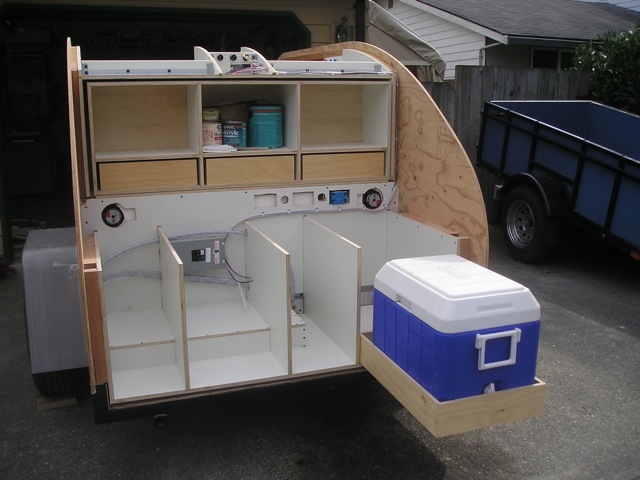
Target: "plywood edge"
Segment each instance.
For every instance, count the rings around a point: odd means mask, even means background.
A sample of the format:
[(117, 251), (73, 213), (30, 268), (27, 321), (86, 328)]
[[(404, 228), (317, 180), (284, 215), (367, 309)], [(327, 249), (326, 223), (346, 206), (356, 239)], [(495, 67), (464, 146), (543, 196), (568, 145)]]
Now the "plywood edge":
[(96, 237), (95, 231), (94, 234), (82, 237), (82, 263), (85, 271), (92, 270), (96, 270), (101, 271), (102, 268), (101, 263), (99, 248)]
[(457, 255), (468, 260), (473, 261), (471, 241), (471, 238), (467, 236), (458, 237), (458, 248)]
[(102, 279), (102, 268), (100, 260), (99, 239), (96, 231), (93, 234), (82, 238), (81, 243), (83, 248), (81, 250), (82, 286), (84, 300), (83, 304), (85, 323), (86, 344), (92, 394), (95, 393), (95, 385), (107, 383), (109, 378), (109, 370), (106, 355), (108, 342), (106, 328), (106, 318), (103, 300)]
[(74, 200), (83, 200), (87, 198), (87, 190), (88, 190), (85, 160), (84, 127), (84, 122), (82, 113), (83, 97), (80, 78), (80, 47), (76, 47), (72, 46), (70, 37), (67, 40), (67, 75), (68, 105), (70, 133), (70, 155), (72, 178), (74, 193)]
[(173, 258), (176, 264), (183, 267), (183, 263), (178, 254), (173, 247), (170, 241), (161, 226), (157, 226), (157, 232), (160, 245), (164, 245), (166, 248), (166, 252), (170, 254)]
[(450, 401), (440, 402), (422, 387), (372, 343), (369, 334), (361, 334), (360, 351), (360, 362), (420, 423), (436, 437), (441, 437), (526, 419), (540, 415), (543, 410), (547, 387), (545, 383), (537, 379), (534, 385)]
[(178, 367), (182, 374), (185, 389), (189, 388), (190, 381), (189, 376), (187, 343), (186, 320), (185, 293), (183, 263), (161, 226), (157, 226), (157, 232), (159, 243), (160, 268), (162, 275), (161, 289), (162, 303), (165, 316), (174, 335), (176, 350), (176, 360)]
[[(67, 83), (68, 99), (70, 162), (74, 213), (74, 221), (77, 250), (77, 258), (79, 273), (79, 282), (84, 333), (90, 380), (90, 388), (93, 395), (96, 391), (96, 384), (106, 382), (107, 375), (101, 326), (103, 315), (100, 271), (95, 269), (90, 273), (85, 272), (85, 247), (82, 235), (81, 204), (82, 199), (86, 197), (85, 185), (80, 173), (83, 169), (80, 165), (84, 163), (84, 155), (76, 140), (78, 136), (82, 138), (82, 130), (78, 123), (78, 118), (81, 118), (80, 111), (79, 65), (80, 59), (79, 47), (73, 47), (69, 37), (66, 44), (67, 64)], [(96, 244), (91, 236), (91, 245), (87, 245), (87, 249), (92, 252), (87, 254), (95, 259), (91, 265), (96, 265)], [(95, 324), (90, 324), (95, 317)], [(86, 277), (91, 274), (91, 278)]]

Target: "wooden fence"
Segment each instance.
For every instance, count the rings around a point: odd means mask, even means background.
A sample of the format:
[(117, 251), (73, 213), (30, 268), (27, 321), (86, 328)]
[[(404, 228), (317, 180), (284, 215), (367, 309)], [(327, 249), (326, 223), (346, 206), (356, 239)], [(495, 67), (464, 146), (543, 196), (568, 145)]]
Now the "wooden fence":
[[(586, 98), (590, 87), (590, 78), (588, 74), (571, 70), (567, 71), (558, 71), (551, 69), (518, 69), (506, 67), (491, 67), (459, 66), (456, 69), (455, 81), (442, 83), (424, 83), (425, 87), (453, 128), (472, 162), (475, 163), (481, 123), (481, 110), (485, 101), (498, 100), (570, 100)], [(485, 171), (479, 170), (478, 175), (485, 199), (489, 221), (494, 222), (499, 219), (495, 204), (491, 201), (493, 186), (496, 182), (494, 176)]]
[(589, 91), (590, 83), (588, 74), (571, 70), (567, 71), (558, 71), (551, 69), (519, 69), (504, 67), (489, 67), (458, 66), (454, 83), (424, 83), (425, 87), (441, 110), (455, 131), (472, 161), (475, 161), (481, 121), (481, 110), (485, 101), (498, 100), (571, 100), (586, 97)]

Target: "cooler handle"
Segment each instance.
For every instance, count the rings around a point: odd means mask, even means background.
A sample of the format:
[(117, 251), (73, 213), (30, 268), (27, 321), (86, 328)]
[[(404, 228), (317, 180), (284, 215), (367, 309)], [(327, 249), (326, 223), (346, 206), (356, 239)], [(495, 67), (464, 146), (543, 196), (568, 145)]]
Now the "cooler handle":
[[(476, 334), (475, 348), (479, 350), (478, 355), (478, 369), (483, 370), (505, 366), (516, 364), (517, 344), (521, 338), (521, 329), (515, 328), (515, 329), (506, 331), (487, 334)], [(485, 363), (486, 345), (487, 341), (505, 337), (511, 337), (510, 351), (510, 355), (508, 359), (498, 361), (490, 363)]]

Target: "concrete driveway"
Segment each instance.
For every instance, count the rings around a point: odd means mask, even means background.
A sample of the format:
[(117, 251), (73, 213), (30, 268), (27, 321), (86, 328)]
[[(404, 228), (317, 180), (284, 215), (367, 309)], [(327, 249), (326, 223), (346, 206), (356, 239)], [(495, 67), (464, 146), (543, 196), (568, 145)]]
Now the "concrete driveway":
[(391, 479), (640, 479), (640, 263), (575, 233), (562, 255), (543, 265), (531, 266), (513, 262), (507, 255), (496, 228), (492, 228), (490, 268), (529, 287), (542, 306), (542, 328), (537, 375), (550, 385), (543, 416), (521, 422), (439, 439), (432, 438), (367, 372), (285, 386), (212, 397), (205, 407), (171, 414), (168, 428), (155, 429), (151, 417), (98, 425), (94, 424), (90, 396), (81, 394), (77, 405), (41, 412), (36, 409), (38, 395), (32, 383), (28, 364), (23, 314), (21, 272), (0, 281), (0, 477), (8, 479)]

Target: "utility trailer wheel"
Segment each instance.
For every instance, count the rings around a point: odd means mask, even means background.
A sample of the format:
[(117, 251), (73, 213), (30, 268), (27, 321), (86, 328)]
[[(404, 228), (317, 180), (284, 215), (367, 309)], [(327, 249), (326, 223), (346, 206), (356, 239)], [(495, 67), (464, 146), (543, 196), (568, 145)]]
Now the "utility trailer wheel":
[(85, 368), (37, 373), (32, 374), (33, 380), (37, 390), (44, 397), (51, 398), (63, 396), (78, 392), (81, 388), (82, 383), (85, 379), (87, 373)]
[(513, 258), (522, 262), (532, 264), (541, 262), (557, 249), (560, 243), (562, 231), (562, 218), (549, 216), (542, 198), (540, 194), (528, 186), (521, 185), (516, 187), (508, 194), (503, 208), (502, 223), (503, 237)]

